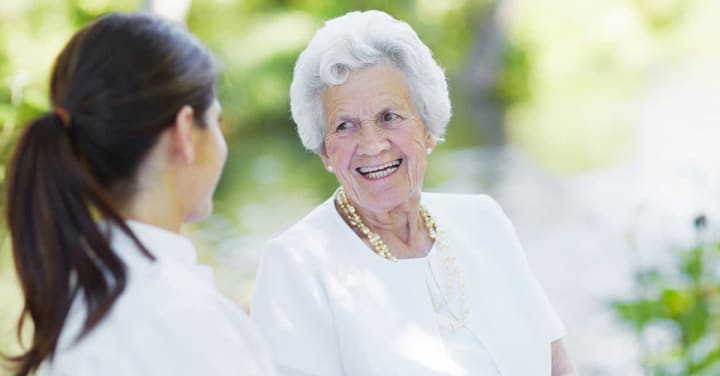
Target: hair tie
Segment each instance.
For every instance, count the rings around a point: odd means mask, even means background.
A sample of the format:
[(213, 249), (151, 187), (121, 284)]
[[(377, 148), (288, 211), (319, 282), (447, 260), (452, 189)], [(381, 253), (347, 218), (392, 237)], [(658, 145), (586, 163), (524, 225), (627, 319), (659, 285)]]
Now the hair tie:
[(61, 124), (62, 122), (63, 127), (68, 128), (70, 127), (70, 115), (67, 110), (61, 107), (54, 107), (52, 111), (55, 114), (61, 119)]

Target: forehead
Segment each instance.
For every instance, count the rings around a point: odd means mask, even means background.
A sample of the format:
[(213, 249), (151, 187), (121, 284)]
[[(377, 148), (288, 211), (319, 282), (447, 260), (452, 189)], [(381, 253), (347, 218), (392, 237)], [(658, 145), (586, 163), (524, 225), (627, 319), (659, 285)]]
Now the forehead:
[(383, 63), (352, 72), (344, 83), (327, 88), (321, 95), (326, 116), (331, 117), (339, 112), (343, 113), (373, 115), (377, 112), (389, 107), (394, 108), (409, 109), (411, 105), (411, 97), (405, 76), (401, 71), (391, 64), (387, 63)]

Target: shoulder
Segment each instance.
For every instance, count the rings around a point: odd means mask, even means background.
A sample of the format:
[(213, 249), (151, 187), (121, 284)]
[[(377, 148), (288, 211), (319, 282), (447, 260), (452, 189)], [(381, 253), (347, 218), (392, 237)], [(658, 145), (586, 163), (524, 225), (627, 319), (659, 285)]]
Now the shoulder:
[(499, 206), (494, 199), (488, 195), (484, 194), (472, 194), (450, 193), (422, 192), (422, 201), (430, 204), (446, 206), (458, 209), (467, 208), (470, 206), (474, 208), (483, 208), (494, 209)]
[[(90, 341), (103, 341), (112, 337), (129, 339), (150, 327), (173, 325), (182, 326), (189, 321), (195, 321), (202, 316), (212, 320), (212, 316), (220, 316), (224, 306), (223, 297), (210, 282), (204, 280), (186, 266), (156, 262), (142, 268), (130, 268), (128, 275), (128, 280), (125, 288), (114, 304), (111, 310), (99, 325), (86, 338)], [(144, 335), (151, 336), (157, 331), (148, 331)]]
[(172, 374), (183, 375), (198, 374), (215, 366), (224, 369), (240, 369), (242, 358), (246, 363), (252, 354), (262, 350), (262, 345), (248, 318), (221, 295), (213, 286), (182, 266), (169, 264), (155, 267), (151, 270), (136, 272), (131, 275), (126, 288), (109, 313), (94, 330), (77, 342), (65, 348), (54, 357), (50, 368), (54, 370), (73, 369), (74, 365), (81, 364), (89, 371), (74, 373), (79, 375), (102, 374), (112, 375), (131, 374)]
[(446, 217), (461, 220), (473, 219), (474, 220), (484, 220), (506, 221), (507, 217), (498, 203), (491, 197), (485, 194), (469, 194), (435, 193), (427, 192), (423, 193), (422, 200), (429, 208), (430, 212), (437, 212)]
[(312, 304), (320, 304), (326, 291), (323, 281), (339, 263), (343, 248), (347, 243), (345, 233), (353, 234), (351, 230), (343, 228), (344, 224), (337, 217), (332, 200), (327, 200), (285, 231), (265, 244), (256, 275), (251, 313), (258, 322), (262, 320), (260, 312), (277, 311), (283, 303), (299, 307), (307, 307)]
[[(141, 312), (149, 316), (156, 315), (166, 310), (186, 306), (191, 306), (199, 302), (213, 302), (222, 297), (211, 281), (207, 281), (201, 278), (196, 271), (191, 270), (189, 266), (172, 263), (155, 262), (150, 264), (145, 268), (131, 269), (126, 289), (118, 301), (117, 309), (121, 311), (126, 310), (132, 310), (136, 312)], [(192, 267), (200, 267), (198, 264)]]
[(322, 229), (331, 225), (335, 219), (336, 213), (333, 200), (329, 198), (316, 207), (286, 230), (271, 241), (278, 243), (292, 243), (298, 240), (317, 236), (318, 232), (322, 232)]
[(283, 260), (296, 264), (310, 265), (334, 257), (333, 245), (344, 240), (343, 229), (338, 226), (338, 217), (332, 199), (328, 199), (294, 224), (289, 228), (267, 242), (264, 247), (261, 265), (269, 262)]
[(226, 300), (210, 281), (205, 280), (199, 276), (197, 271), (191, 268), (200, 265), (186, 265), (156, 261), (142, 266), (133, 265), (128, 270), (128, 278), (125, 288), (113, 305), (109, 312), (96, 328), (80, 342), (98, 342), (104, 345), (114, 338), (122, 338), (127, 341), (132, 341), (140, 334), (147, 338), (156, 337), (162, 339), (160, 329), (169, 327), (179, 329), (188, 325), (203, 325), (207, 322), (212, 322), (226, 315)]
[(524, 264), (524, 253), (518, 239), (514, 226), (501, 207), (494, 199), (487, 195), (481, 194), (453, 194), (423, 193), (423, 199), (430, 212), (435, 218), (441, 230), (450, 233), (468, 245), (465, 249), (474, 253), (490, 253), (495, 260), (505, 259), (507, 262)]

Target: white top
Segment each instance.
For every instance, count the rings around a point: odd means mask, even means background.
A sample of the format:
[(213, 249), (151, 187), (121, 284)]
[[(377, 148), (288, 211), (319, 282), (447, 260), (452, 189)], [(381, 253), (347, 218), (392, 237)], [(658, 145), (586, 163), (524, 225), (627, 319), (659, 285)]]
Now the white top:
[(80, 298), (73, 304), (63, 329), (54, 357), (41, 365), (39, 375), (55, 376), (62, 375), (82, 376), (87, 375), (274, 375), (269, 356), (252, 323), (243, 312), (219, 293), (214, 285), (211, 268), (197, 264), (196, 253), (190, 241), (178, 234), (137, 222), (128, 221), (128, 225), (143, 244), (157, 258), (154, 262), (143, 255), (129, 237), (114, 227), (111, 232), (111, 246), (127, 265), (127, 285), (107, 316), (91, 332), (75, 344), (75, 339), (84, 324), (85, 304)]
[[(391, 262), (373, 253), (342, 219), (329, 199), (284, 233), (267, 244), (258, 272), (251, 315), (268, 342), (280, 375), (336, 376), (341, 375), (489, 375), (520, 376), (549, 375), (551, 368), (551, 342), (564, 336), (565, 329), (530, 271), (512, 226), (498, 205), (487, 196), (423, 193), (422, 201), (436, 221), (442, 234), (427, 257)], [(455, 278), (456, 273), (446, 273), (439, 261), (442, 255), (437, 246), (441, 240), (451, 255), (457, 258), (468, 313), (465, 327), (453, 332), (444, 329), (446, 324), (462, 311), (458, 292), (445, 308), (436, 309), (432, 304), (442, 297), (445, 278)]]
[[(402, 260), (398, 262), (418, 262), (426, 266), (425, 280), (432, 303), (440, 306), (435, 310), (443, 344), (450, 358), (459, 365), (462, 370), (456, 374), (465, 375), (500, 376), (497, 366), (478, 336), (470, 329), (464, 326), (454, 329), (448, 327), (457, 323), (463, 308), (461, 293), (468, 293), (460, 290), (454, 281), (459, 280), (461, 284), (465, 277), (461, 266), (453, 263), (448, 264), (444, 262), (443, 256), (452, 257), (454, 254), (447, 245), (439, 246), (438, 242), (445, 241), (442, 234), (426, 257)], [(447, 270), (454, 267), (460, 270)]]

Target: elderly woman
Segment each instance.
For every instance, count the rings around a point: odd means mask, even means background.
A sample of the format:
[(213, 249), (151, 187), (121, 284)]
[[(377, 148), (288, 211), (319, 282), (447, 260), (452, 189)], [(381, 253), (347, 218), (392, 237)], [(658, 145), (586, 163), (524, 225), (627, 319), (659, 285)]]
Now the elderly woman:
[(318, 155), (328, 171), (335, 174), (341, 186), (334, 195), (284, 233), (267, 244), (257, 278), (252, 316), (265, 336), (281, 375), (350, 375), (498, 375), (515, 376), (568, 374), (573, 371), (561, 340), (566, 332), (528, 267), (512, 225), (495, 202), (487, 196), (422, 193), (427, 157), (442, 138), (452, 113), (444, 72), (410, 26), (379, 11), (351, 12), (330, 21), (318, 31), (296, 63), (290, 94), (292, 113), (304, 146)]

